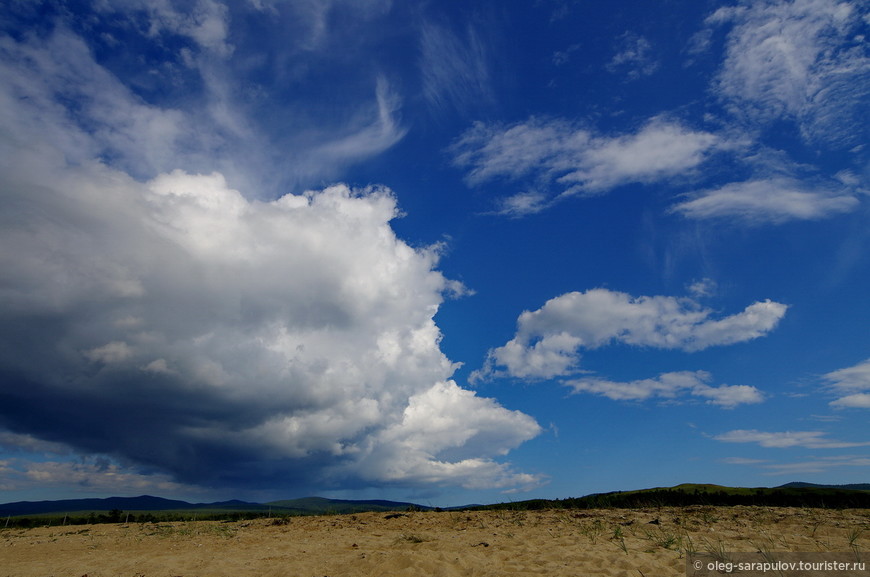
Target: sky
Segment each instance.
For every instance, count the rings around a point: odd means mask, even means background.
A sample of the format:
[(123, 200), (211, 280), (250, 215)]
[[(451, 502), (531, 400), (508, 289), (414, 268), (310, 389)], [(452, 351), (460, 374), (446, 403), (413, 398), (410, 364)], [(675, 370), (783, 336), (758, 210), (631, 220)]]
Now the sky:
[(694, 482), (756, 487), (799, 481), (840, 484), (870, 481), (870, 70), (868, 5), (857, 0), (619, 0), (453, 1), (325, 0), (10, 0), (0, 19), (0, 502), (150, 494), (202, 503), (233, 498), (260, 501), (307, 496), (406, 500), (436, 506), (566, 497)]

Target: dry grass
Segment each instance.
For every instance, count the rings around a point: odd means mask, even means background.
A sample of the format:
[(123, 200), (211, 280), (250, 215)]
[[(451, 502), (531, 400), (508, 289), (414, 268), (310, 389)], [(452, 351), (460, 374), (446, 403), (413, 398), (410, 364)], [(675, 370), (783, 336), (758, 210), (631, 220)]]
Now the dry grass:
[(295, 517), (290, 523), (266, 520), (231, 523), (209, 522), (150, 523), (0, 530), (0, 576), (27, 577), (61, 575), (97, 577), (154, 576), (233, 576), (304, 575), (333, 576), (406, 575), (479, 576), (530, 575), (685, 576), (685, 557), (697, 552), (724, 559), (729, 552), (776, 551), (827, 552), (862, 552), (870, 549), (870, 511), (800, 509), (690, 507), (678, 508), (536, 511), (447, 512), (416, 512), (390, 517), (380, 512), (347, 516)]

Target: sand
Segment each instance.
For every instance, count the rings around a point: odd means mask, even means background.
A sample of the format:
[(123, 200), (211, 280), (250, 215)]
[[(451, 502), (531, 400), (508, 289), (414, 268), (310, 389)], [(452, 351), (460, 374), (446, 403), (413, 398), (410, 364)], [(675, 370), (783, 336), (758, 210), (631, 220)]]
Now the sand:
[(692, 553), (730, 551), (870, 552), (870, 511), (740, 507), (690, 507), (684, 508), (479, 512), (411, 512), (398, 515), (382, 513), (226, 522), (206, 521), (59, 526), (28, 529), (0, 529), (0, 577), (214, 577), (473, 576), (539, 575), (556, 576), (612, 576), (653, 577), (686, 575), (686, 556)]

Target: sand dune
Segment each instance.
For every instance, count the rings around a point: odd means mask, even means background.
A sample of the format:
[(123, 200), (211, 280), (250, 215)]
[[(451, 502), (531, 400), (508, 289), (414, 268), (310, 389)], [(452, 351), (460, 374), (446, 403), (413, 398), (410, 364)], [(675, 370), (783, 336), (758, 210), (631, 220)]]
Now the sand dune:
[(480, 512), (414, 512), (397, 515), (378, 513), (230, 522), (190, 522), (68, 526), (0, 530), (0, 576), (19, 577), (215, 577), (272, 576), (329, 577), (360, 576), (490, 576), (523, 575), (574, 576), (587, 575), (649, 577), (686, 575), (685, 556), (694, 552), (743, 551), (870, 552), (870, 510), (834, 510), (737, 507), (690, 507), (686, 508)]

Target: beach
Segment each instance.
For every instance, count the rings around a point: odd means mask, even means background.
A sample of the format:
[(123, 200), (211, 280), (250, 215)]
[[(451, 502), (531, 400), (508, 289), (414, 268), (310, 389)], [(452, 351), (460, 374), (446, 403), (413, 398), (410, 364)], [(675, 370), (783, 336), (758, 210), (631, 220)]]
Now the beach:
[(870, 511), (864, 510), (697, 506), (684, 508), (608, 509), (408, 512), (273, 518), (231, 522), (205, 521), (54, 526), (0, 531), (0, 575), (6, 577), (213, 577), (276, 576), (325, 577), (393, 575), (421, 576), (590, 575), (647, 577), (686, 575), (686, 555), (702, 553), (773, 551), (866, 553), (870, 548)]

